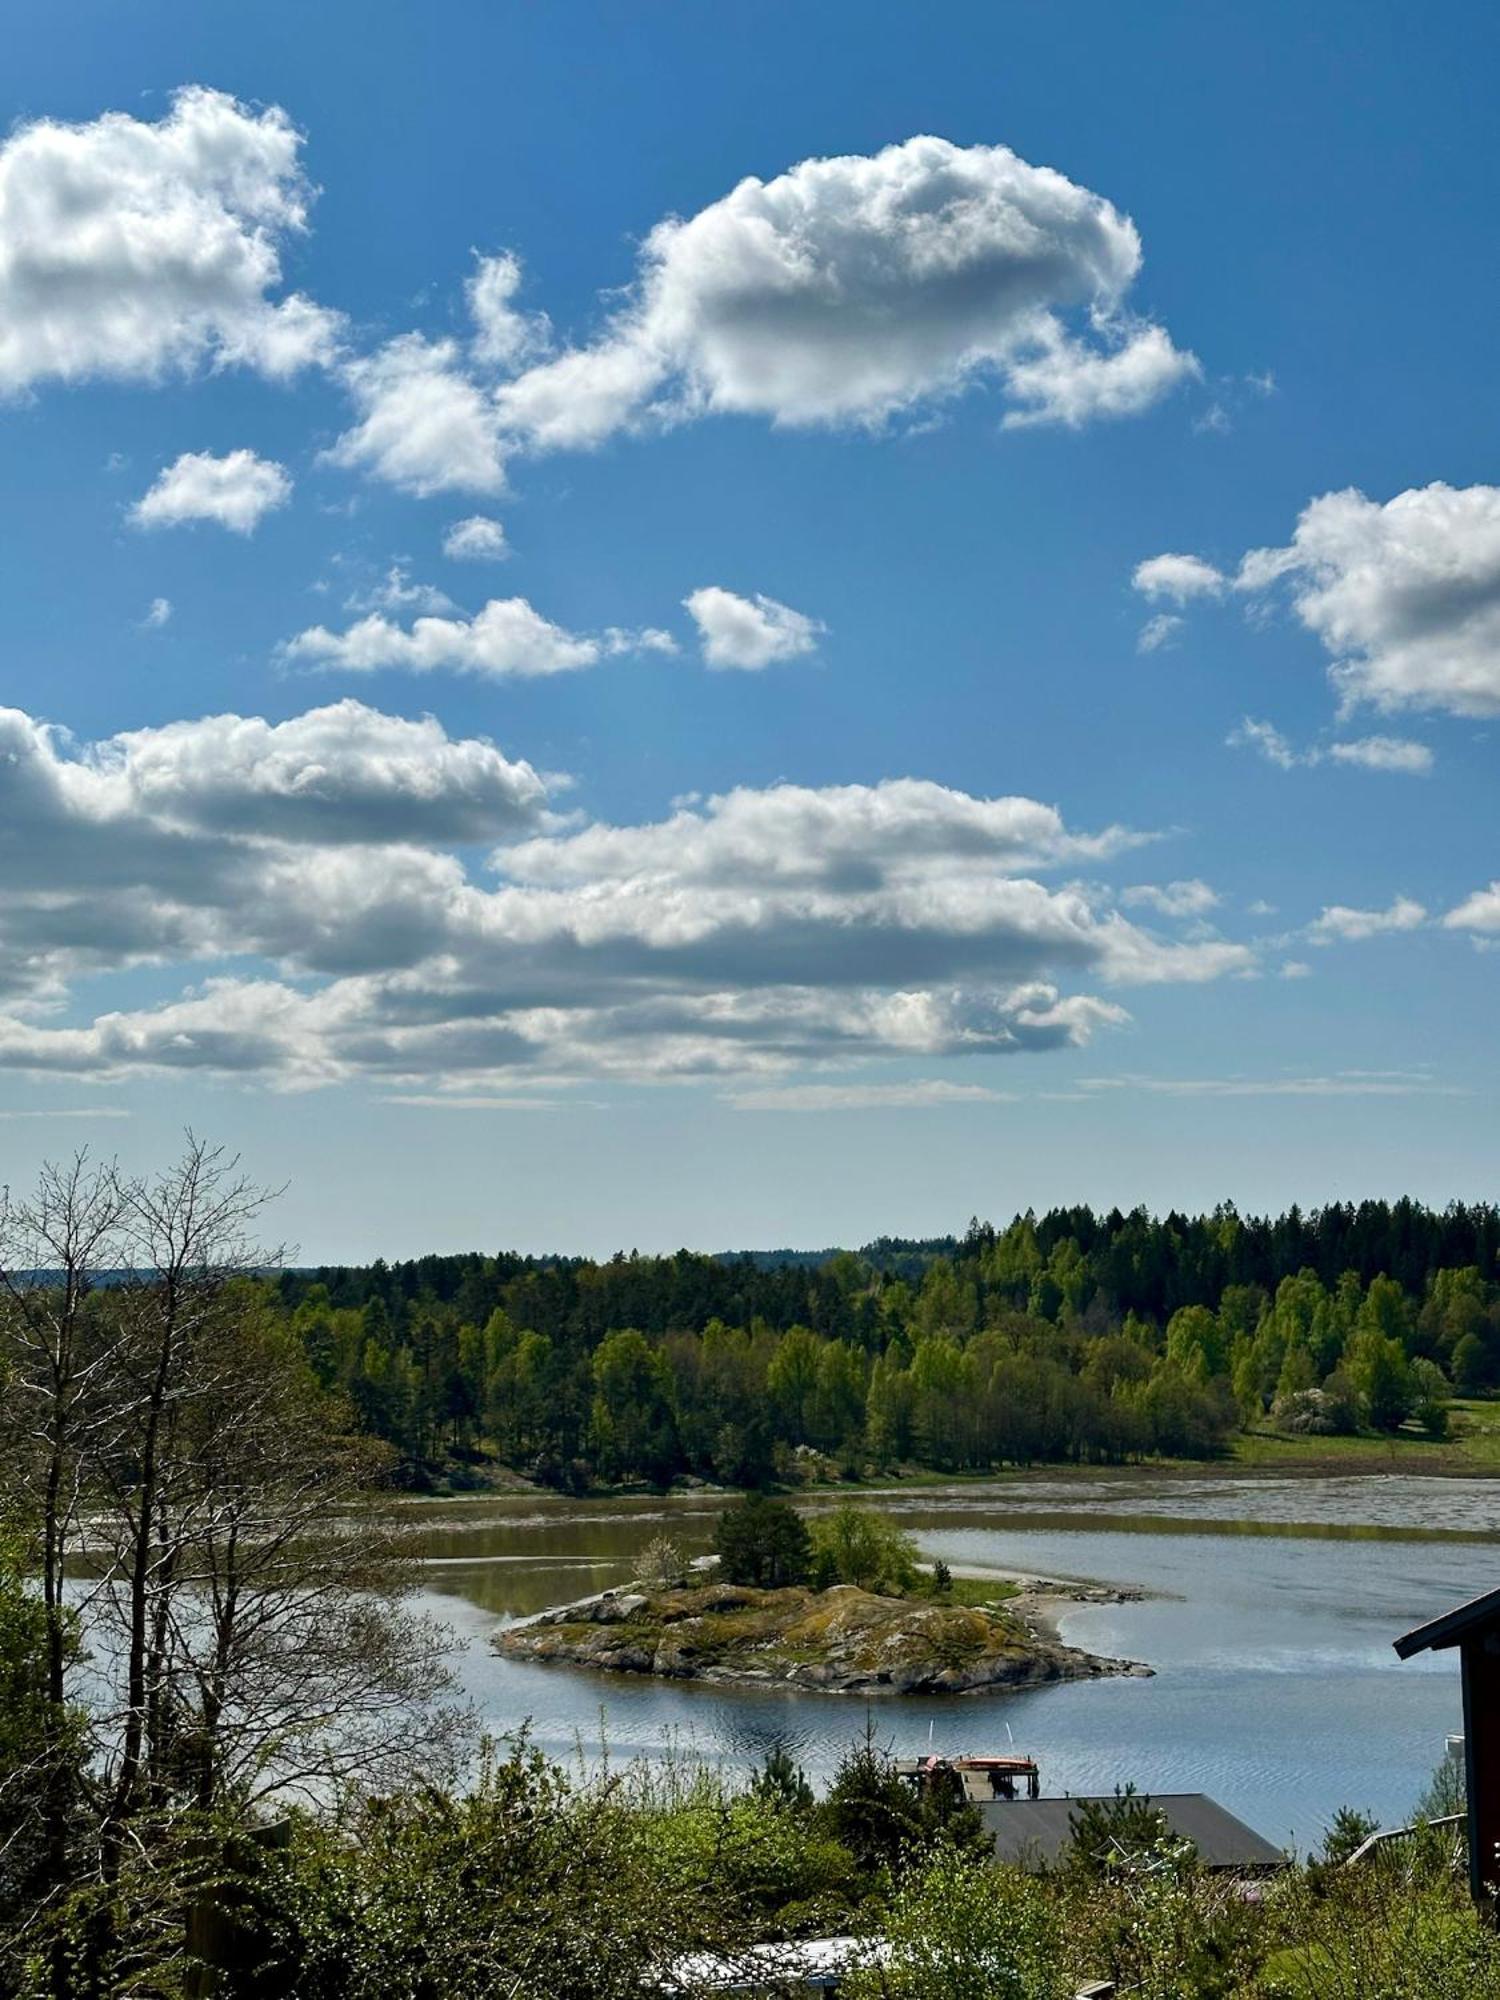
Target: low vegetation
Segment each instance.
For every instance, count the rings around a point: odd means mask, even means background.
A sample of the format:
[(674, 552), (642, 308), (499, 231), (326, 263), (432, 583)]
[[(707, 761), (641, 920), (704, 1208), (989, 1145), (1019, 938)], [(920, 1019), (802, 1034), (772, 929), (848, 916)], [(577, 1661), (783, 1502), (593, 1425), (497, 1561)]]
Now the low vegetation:
[(655, 1991), (690, 2000), (711, 1990), (690, 1969), (701, 1952), (733, 1960), (761, 1942), (849, 1932), (886, 1940), (887, 1961), (846, 1988), (854, 2000), (1069, 2000), (1084, 1980), (1114, 1980), (1120, 1992), (1160, 2000), (1500, 2000), (1500, 1940), (1474, 1918), (1458, 1879), (1452, 1843), (1434, 1833), (1385, 1863), (1348, 1868), (1336, 1852), (1290, 1868), (1255, 1901), (1203, 1870), (1190, 1847), (1164, 1838), (1148, 1799), (1079, 1812), (1073, 1849), (1050, 1875), (1027, 1875), (992, 1862), (980, 1817), (948, 1795), (919, 1796), (868, 1730), (820, 1798), (783, 1751), (742, 1784), (691, 1763), (631, 1767), (600, 1778), (566, 1773), (520, 1742), (489, 1758), (461, 1794), (427, 1782), (315, 1812), (300, 1807), (258, 1826), (231, 1812), (182, 1818), (146, 1857), (132, 1852), (113, 1888), (113, 1926), (135, 1946), (97, 1985), (81, 1980), (98, 1903), (83, 1893), (54, 1902), (0, 1940), (0, 1977), (17, 2000), (59, 2000), (74, 1993), (145, 1994), (155, 1999), (293, 2000), (468, 2000), (474, 1993), (504, 1993), (511, 2000), (636, 2000)]

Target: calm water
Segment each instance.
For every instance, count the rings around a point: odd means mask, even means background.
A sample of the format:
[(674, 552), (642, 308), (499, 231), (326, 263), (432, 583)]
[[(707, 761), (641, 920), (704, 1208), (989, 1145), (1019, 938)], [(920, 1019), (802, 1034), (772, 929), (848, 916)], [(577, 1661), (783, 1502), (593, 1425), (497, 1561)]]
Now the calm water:
[[(959, 1567), (1103, 1580), (1151, 1592), (1143, 1602), (1066, 1608), (1059, 1625), (1071, 1644), (1152, 1664), (1154, 1678), (1075, 1683), (1015, 1695), (879, 1701), (874, 1714), (897, 1747), (981, 1751), (1014, 1742), (1040, 1758), (1045, 1790), (1207, 1790), (1272, 1839), (1314, 1846), (1337, 1806), (1354, 1803), (1395, 1824), (1405, 1817), (1460, 1720), (1457, 1666), (1451, 1654), (1400, 1665), (1390, 1642), (1407, 1628), (1500, 1581), (1500, 1480), (1452, 1481), (1396, 1476), (1333, 1480), (1136, 1477), (1049, 1476), (882, 1496), (927, 1552)], [(866, 1720), (859, 1700), (788, 1692), (732, 1692), (501, 1661), (485, 1642), (502, 1623), (630, 1577), (633, 1555), (665, 1526), (690, 1553), (706, 1547), (721, 1499), (584, 1503), (511, 1499), (419, 1505), (409, 1510), (428, 1569), (429, 1603), (465, 1642), (460, 1671), (491, 1729), (505, 1733), (529, 1718), (536, 1742), (558, 1756), (659, 1754), (672, 1745), (744, 1767), (784, 1741), (812, 1775), (826, 1775)]]

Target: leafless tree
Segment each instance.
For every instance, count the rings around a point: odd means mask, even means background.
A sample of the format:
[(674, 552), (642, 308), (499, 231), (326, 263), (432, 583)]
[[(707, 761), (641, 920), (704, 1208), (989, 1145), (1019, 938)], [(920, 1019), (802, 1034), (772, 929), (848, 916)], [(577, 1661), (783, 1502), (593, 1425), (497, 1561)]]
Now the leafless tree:
[(79, 1154), (65, 1165), (46, 1165), (30, 1198), (0, 1197), (0, 1434), (7, 1509), (34, 1542), (45, 1610), (46, 1700), (36, 1768), (6, 1775), (29, 1782), (42, 1802), (47, 1850), (54, 1868), (61, 1863), (69, 1806), (71, 1672), (77, 1652), (75, 1610), (67, 1601), (68, 1567), (80, 1537), (80, 1519), (92, 1470), (111, 1453), (118, 1420), (119, 1328), (101, 1308), (97, 1282), (116, 1256), (125, 1201), (116, 1172)]
[[(2, 1496), (34, 1529), (48, 1619), (48, 1686), (60, 1733), (71, 1708), (85, 1703), (93, 1742), (86, 1762), (95, 1805), (88, 1871), (107, 1885), (167, 1841), (184, 1813), (254, 1812), (279, 1795), (328, 1804), (350, 1788), (394, 1785), (420, 1768), (444, 1774), (465, 1736), (468, 1716), (453, 1700), (444, 1629), (409, 1609), (413, 1573), (377, 1496), (386, 1455), (318, 1385), (267, 1284), (280, 1254), (260, 1246), (257, 1225), (272, 1195), (242, 1177), (235, 1160), (191, 1137), (175, 1167), (147, 1181), (78, 1161), (44, 1171), (33, 1197), (0, 1209), (0, 1369), (7, 1381)], [(90, 1653), (86, 1678), (71, 1671), (79, 1623)], [(59, 1807), (54, 1858), (61, 1867), (64, 1826)]]

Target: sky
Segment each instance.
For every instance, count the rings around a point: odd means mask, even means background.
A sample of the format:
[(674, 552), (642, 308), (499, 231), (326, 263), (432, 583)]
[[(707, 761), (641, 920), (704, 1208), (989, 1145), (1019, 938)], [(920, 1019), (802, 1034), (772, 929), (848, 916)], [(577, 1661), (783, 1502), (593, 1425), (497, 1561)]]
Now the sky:
[(274, 1224), (305, 1263), (474, 1247), (556, 1251), (852, 1244), (1063, 1203), (1259, 1209), (1408, 1193), (1435, 1203), (1496, 1195), (1500, 430), (1494, 368), (1500, 16), (1480, 5), (966, 5), (368, 4), (10, 3), (0, 179), (0, 1182), (83, 1148), (143, 1169), (168, 1160), (188, 1127), (284, 1190)]

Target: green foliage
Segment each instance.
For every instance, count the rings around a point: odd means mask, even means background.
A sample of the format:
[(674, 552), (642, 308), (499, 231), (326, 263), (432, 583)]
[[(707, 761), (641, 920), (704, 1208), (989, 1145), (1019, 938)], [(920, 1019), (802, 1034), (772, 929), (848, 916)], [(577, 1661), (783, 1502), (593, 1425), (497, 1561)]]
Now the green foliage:
[(817, 1812), (828, 1833), (852, 1855), (861, 1874), (882, 1883), (896, 1879), (936, 1846), (978, 1858), (989, 1853), (989, 1841), (977, 1810), (965, 1804), (956, 1791), (946, 1786), (920, 1792), (909, 1780), (899, 1775), (889, 1748), (878, 1743), (873, 1724), (868, 1723), (864, 1737), (846, 1753)]
[(667, 1838), (671, 1818), (607, 1786), (578, 1789), (523, 1744), (461, 1796), (420, 1789), (369, 1805), (343, 1827), (298, 1819), (288, 1848), (264, 1856), (251, 1879), (244, 1942), (218, 1990), (228, 2000), (266, 2000), (285, 1993), (316, 1995), (321, 2000), (451, 2000), (487, 1992), (538, 2000), (564, 1993), (584, 2000), (638, 2000), (674, 1957), (698, 1944), (731, 1942), (738, 1934), (725, 1908), (736, 1900), (705, 1847), (693, 1872), (681, 1865), (690, 1845)]
[(1415, 1870), (1359, 1867), (1316, 1880), (1294, 1874), (1281, 1885), (1267, 1912), (1267, 1922), (1283, 1939), (1268, 1952), (1257, 1991), (1267, 2000), (1422, 2000), (1500, 2000), (1500, 1936), (1480, 1921), (1450, 1872), (1419, 1865)]
[[(46, 1877), (50, 1819), (68, 1814), (81, 1785), (85, 1747), (81, 1718), (66, 1709), (56, 1714), (48, 1698), (48, 1614), (40, 1596), (28, 1579), (27, 1555), (20, 1541), (0, 1536), (0, 1927), (23, 1912)], [(77, 1632), (69, 1619), (64, 1639), (69, 1662), (77, 1657)]]
[(730, 1792), (716, 1774), (700, 1771), (691, 1784), (662, 1807), (645, 1809), (654, 1866), (680, 1890), (703, 1900), (704, 1908), (720, 1911), (721, 1920), (804, 1930), (835, 1922), (851, 1888), (854, 1866), (850, 1853), (825, 1831), (793, 1785), (785, 1794), (760, 1783), (738, 1793)]
[(1437, 1764), (1415, 1807), (1415, 1817), (1431, 1821), (1464, 1812), (1466, 1805), (1466, 1775), (1462, 1752), (1449, 1752)]
[(1056, 1903), (1036, 1880), (947, 1848), (938, 1850), (927, 1867), (904, 1881), (893, 1900), (885, 1930), (891, 1945), (890, 1964), (879, 1973), (858, 1974), (846, 1990), (856, 2000), (1032, 2000), (1068, 2000), (1075, 1988), (1065, 1969), (1061, 1915)]
[(769, 1804), (796, 1811), (810, 1812), (815, 1802), (815, 1795), (801, 1767), (797, 1765), (786, 1746), (778, 1742), (767, 1754), (750, 1778), (750, 1792)]
[(1113, 1463), (1156, 1455), (1209, 1458), (1222, 1453), (1240, 1421), (1321, 1433), (1398, 1429), (1410, 1416), (1436, 1436), (1442, 1395), (1423, 1362), (1470, 1394), (1500, 1385), (1500, 1210), (1457, 1206), (1439, 1215), (1404, 1201), (1256, 1219), (1225, 1209), (1194, 1218), (1060, 1211), (921, 1245), (885, 1241), (823, 1261), (619, 1257), (607, 1263), (469, 1256), (286, 1276), (280, 1296), (320, 1382), (347, 1395), (365, 1427), (397, 1447), (409, 1483), (471, 1480), (487, 1454), (566, 1491), (600, 1480), (661, 1485), (683, 1472), (749, 1488), (795, 1474), (810, 1452), (829, 1475), (918, 1461), (944, 1472), (1039, 1462)]
[(1258, 1910), (1241, 1892), (1238, 1884), (1205, 1874), (1177, 1844), (1167, 1844), (1154, 1854), (1143, 1852), (1136, 1867), (1114, 1872), (1087, 1885), (1065, 1885), (1067, 1933), (1075, 1965), (1090, 1978), (1108, 1978), (1130, 2000), (1244, 2000), (1260, 1991), (1252, 1976), (1265, 1947), (1265, 1925)]
[(1071, 1836), (1067, 1865), (1073, 1873), (1092, 1879), (1156, 1866), (1170, 1841), (1166, 1815), (1132, 1787), (1117, 1788), (1113, 1798), (1083, 1800), (1070, 1816)]
[(918, 1576), (916, 1542), (887, 1517), (848, 1501), (814, 1518), (811, 1528), (811, 1575), (816, 1588), (844, 1584), (887, 1595), (904, 1595), (914, 1590)]
[(719, 1558), (721, 1578), (733, 1584), (763, 1588), (782, 1588), (807, 1582), (811, 1556), (811, 1539), (802, 1518), (789, 1504), (756, 1493), (719, 1515), (713, 1545)]
[(1448, 1435), (1450, 1386), (1436, 1363), (1423, 1356), (1411, 1361), (1409, 1373), (1411, 1417), (1430, 1438), (1441, 1439)]
[(1324, 1839), (1320, 1858), (1324, 1864), (1335, 1867), (1344, 1864), (1380, 1826), (1378, 1818), (1372, 1814), (1345, 1805), (1335, 1812)]
[(1410, 1371), (1400, 1342), (1371, 1324), (1356, 1333), (1347, 1351), (1347, 1374), (1361, 1401), (1367, 1422), (1375, 1429), (1393, 1430), (1399, 1427), (1410, 1409), (1412, 1398)]

